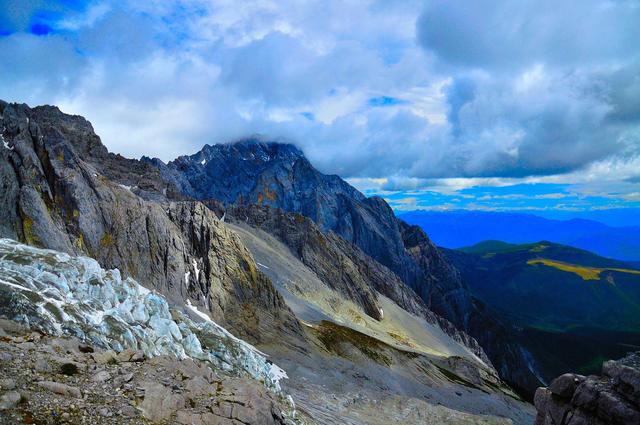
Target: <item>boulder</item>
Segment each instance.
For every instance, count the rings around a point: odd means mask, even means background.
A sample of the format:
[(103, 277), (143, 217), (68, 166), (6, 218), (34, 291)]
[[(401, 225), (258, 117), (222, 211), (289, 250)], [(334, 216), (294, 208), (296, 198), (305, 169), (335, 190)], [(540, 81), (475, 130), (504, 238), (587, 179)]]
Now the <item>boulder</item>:
[(638, 406), (638, 378), (640, 370), (640, 353), (632, 353), (623, 359), (604, 362), (602, 370), (602, 376), (590, 376), (586, 377), (568, 373), (554, 379), (548, 388), (539, 388), (536, 392), (534, 401), (537, 413), (535, 425), (619, 425), (640, 424), (640, 410)]

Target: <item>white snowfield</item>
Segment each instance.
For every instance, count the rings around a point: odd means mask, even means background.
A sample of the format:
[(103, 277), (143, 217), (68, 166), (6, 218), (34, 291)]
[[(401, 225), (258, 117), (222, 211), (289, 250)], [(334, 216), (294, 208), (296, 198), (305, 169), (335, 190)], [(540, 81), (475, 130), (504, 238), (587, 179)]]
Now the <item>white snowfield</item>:
[(243, 376), (249, 376), (262, 382), (273, 391), (281, 392), (279, 381), (287, 377), (287, 373), (267, 359), (265, 355), (246, 342), (237, 338), (187, 301), (187, 310), (203, 321), (197, 323), (178, 309), (173, 309), (174, 319), (165, 298), (143, 287), (131, 278), (122, 279), (119, 270), (103, 270), (95, 260), (85, 257), (74, 257), (60, 252), (35, 248), (7, 239), (0, 239), (0, 314), (49, 334), (74, 336), (88, 343), (119, 352), (127, 348), (142, 350), (148, 357), (171, 355), (181, 359), (189, 357), (207, 362), (214, 370), (223, 370)]

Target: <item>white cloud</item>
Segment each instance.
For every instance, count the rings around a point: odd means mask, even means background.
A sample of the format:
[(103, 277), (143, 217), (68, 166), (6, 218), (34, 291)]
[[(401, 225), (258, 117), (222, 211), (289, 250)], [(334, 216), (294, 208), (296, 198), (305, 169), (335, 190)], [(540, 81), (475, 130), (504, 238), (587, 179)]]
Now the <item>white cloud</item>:
[[(154, 155), (166, 160), (196, 151), (205, 143), (225, 142), (250, 134), (297, 142), (322, 171), (348, 176), (360, 187), (383, 191), (424, 190), (453, 194), (477, 185), (499, 186), (527, 182), (568, 182), (581, 185), (579, 189), (606, 192), (617, 184), (631, 195), (638, 168), (640, 126), (638, 29), (639, 9), (633, 2), (507, 1), (470, 3), (462, 1), (398, 2), (380, 1), (344, 2), (338, 0), (301, 2), (254, 0), (241, 3), (229, 0), (93, 1), (89, 7), (64, 11), (39, 0), (0, 14), (0, 21), (11, 22), (12, 34), (0, 37), (0, 51), (10, 60), (0, 62), (0, 98), (34, 104), (52, 103), (89, 118), (109, 148), (129, 156)], [(34, 12), (43, 9), (56, 11), (49, 22), (54, 32), (42, 38), (28, 33)], [(370, 104), (370, 99), (391, 99), (385, 104)]]

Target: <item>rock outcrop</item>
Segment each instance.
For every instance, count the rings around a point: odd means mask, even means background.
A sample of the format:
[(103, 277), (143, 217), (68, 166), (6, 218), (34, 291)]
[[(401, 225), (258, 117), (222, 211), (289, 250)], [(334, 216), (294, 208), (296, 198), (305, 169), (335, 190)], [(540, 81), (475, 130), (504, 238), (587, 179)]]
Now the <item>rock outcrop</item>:
[(30, 107), (2, 102), (0, 106), (2, 141), (0, 148), (0, 236), (72, 254), (82, 254), (95, 258), (104, 268), (117, 268), (126, 276), (133, 277), (146, 287), (156, 289), (171, 300), (182, 303), (189, 299), (212, 315), (214, 319), (253, 343), (288, 335), (292, 344), (301, 337), (300, 325), (270, 282), (256, 267), (250, 254), (234, 233), (225, 228), (211, 211), (198, 202), (175, 202), (169, 195), (171, 185), (162, 181), (156, 168), (108, 153), (85, 119), (62, 114), (56, 107)]
[(437, 325), (457, 341), (468, 347), (487, 364), (492, 364), (477, 341), (458, 329), (446, 319), (433, 313), (419, 296), (399, 279), (391, 270), (374, 260), (355, 245), (345, 240), (334, 232), (322, 232), (311, 219), (300, 214), (287, 212), (281, 209), (267, 206), (251, 205), (235, 205), (227, 207), (216, 201), (205, 201), (206, 205), (213, 209), (220, 216), (224, 215), (227, 221), (244, 223), (254, 228), (262, 230), (276, 238), (288, 246), (294, 255), (315, 272), (318, 277), (330, 287), (342, 293), (344, 297), (361, 306), (368, 315), (380, 321), (383, 317), (383, 310), (379, 306), (377, 294), (382, 294), (395, 302), (406, 311)]
[(563, 375), (552, 381), (548, 388), (539, 388), (535, 395), (535, 405), (538, 412), (535, 425), (627, 425), (640, 423), (640, 352), (628, 354), (624, 359), (607, 361), (603, 364), (601, 376), (585, 376), (569, 373)]
[(265, 205), (300, 214), (313, 220), (322, 232), (333, 232), (346, 241), (354, 244), (367, 255), (396, 274), (399, 279), (419, 294), (428, 308), (478, 340), (504, 379), (530, 395), (540, 383), (535, 372), (535, 366), (512, 337), (508, 329), (486, 312), (482, 305), (473, 299), (458, 273), (418, 226), (410, 226), (396, 218), (391, 208), (382, 198), (365, 196), (336, 175), (326, 175), (316, 170), (296, 146), (249, 139), (232, 144), (208, 145), (194, 155), (180, 157), (167, 164), (157, 159), (144, 161), (157, 167), (163, 177), (186, 195), (202, 200), (216, 199), (227, 205)]
[(268, 390), (259, 382), (253, 379), (233, 376), (221, 371), (214, 372), (204, 364), (190, 359), (180, 360), (168, 355), (151, 358), (130, 358), (86, 344), (74, 337), (59, 337), (36, 332), (15, 322), (0, 319), (0, 424), (132, 424), (237, 425), (292, 425), (296, 423), (308, 423), (295, 414), (289, 401)]

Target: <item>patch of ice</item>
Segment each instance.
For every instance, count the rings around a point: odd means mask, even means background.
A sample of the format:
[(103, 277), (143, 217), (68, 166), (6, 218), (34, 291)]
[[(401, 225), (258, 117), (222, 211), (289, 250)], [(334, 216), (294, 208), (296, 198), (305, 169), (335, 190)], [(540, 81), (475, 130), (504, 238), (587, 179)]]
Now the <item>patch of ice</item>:
[(382, 308), (379, 308), (380, 318), (381, 321), (384, 317), (384, 312)]
[[(166, 300), (161, 296), (144, 288), (131, 278), (122, 279), (119, 270), (103, 270), (95, 260), (84, 257), (74, 257), (54, 251), (35, 248), (6, 239), (0, 239), (0, 295), (9, 302), (0, 304), (0, 315), (23, 323), (37, 330), (54, 335), (71, 335), (94, 345), (119, 351), (129, 348), (142, 350), (149, 357), (169, 355), (182, 359), (188, 357), (208, 363), (213, 368), (256, 379), (272, 390), (281, 393), (279, 381), (287, 377), (287, 373), (266, 359), (266, 355), (251, 345), (233, 335), (188, 301), (186, 308), (202, 319), (203, 323), (196, 323), (180, 310), (171, 310)], [(199, 341), (200, 335), (208, 340), (205, 349)]]
[(201, 162), (200, 161), (201, 165), (205, 165), (206, 163), (206, 159), (203, 159)]
[(34, 292), (32, 290), (23, 286), (9, 282), (5, 281), (2, 279), (0, 279), (0, 284), (2, 284), (21, 290), (30, 292)]
[(206, 313), (202, 312), (199, 311), (196, 306), (193, 306), (190, 300), (191, 299), (187, 299), (187, 308), (193, 312), (196, 315), (202, 319), (209, 322), (212, 322), (212, 320)]
[(185, 284), (188, 284), (189, 283), (190, 273), (188, 270), (187, 272), (185, 272), (184, 276)]
[(278, 382), (283, 379), (288, 379), (288, 376), (286, 372), (275, 364), (271, 363), (270, 371), (269, 372), (274, 381)]
[(1, 134), (0, 132), (0, 140), (1, 140), (3, 145), (5, 149), (9, 150), (13, 150), (15, 148), (11, 146), (9, 146), (4, 137), (2, 133), (6, 130), (5, 129), (4, 127)]
[(259, 266), (262, 267), (263, 267), (263, 268), (268, 270), (269, 268), (269, 267), (265, 265), (258, 262), (255, 263)]
[(197, 283), (199, 281), (199, 277), (200, 271), (198, 267), (198, 263), (197, 263), (196, 259), (192, 259), (192, 264), (194, 269), (195, 275), (195, 279)]

